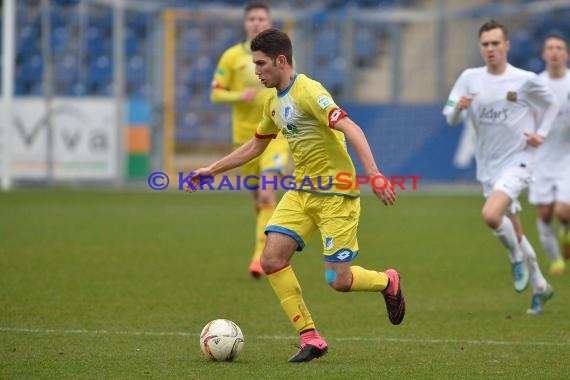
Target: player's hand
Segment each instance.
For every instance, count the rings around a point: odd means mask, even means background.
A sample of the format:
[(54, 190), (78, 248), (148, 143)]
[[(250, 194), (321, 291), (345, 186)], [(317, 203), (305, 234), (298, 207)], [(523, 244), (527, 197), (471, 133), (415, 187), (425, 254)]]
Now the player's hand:
[(372, 187), (373, 192), (376, 196), (378, 198), (387, 206), (395, 204), (397, 200), (396, 193), (395, 189), (394, 189), (392, 184), (386, 179), (386, 186), (382, 185), (381, 188)]
[(211, 171), (207, 168), (201, 168), (192, 172), (194, 174), (190, 177), (189, 182), (184, 182), (183, 187), (185, 192), (190, 193), (196, 192), (200, 187), (203, 182), (202, 177), (207, 176), (211, 176)]
[(246, 102), (250, 102), (254, 100), (256, 96), (258, 90), (255, 88), (246, 88), (240, 95), (240, 101)]
[(461, 96), (457, 104), (457, 108), (461, 110), (463, 110), (468, 109), (472, 102), (474, 97), (473, 95), (469, 95), (469, 96)]
[(527, 133), (525, 131), (524, 135), (526, 138), (527, 145), (528, 145), (535, 148), (539, 146), (544, 142), (544, 138), (540, 135)]

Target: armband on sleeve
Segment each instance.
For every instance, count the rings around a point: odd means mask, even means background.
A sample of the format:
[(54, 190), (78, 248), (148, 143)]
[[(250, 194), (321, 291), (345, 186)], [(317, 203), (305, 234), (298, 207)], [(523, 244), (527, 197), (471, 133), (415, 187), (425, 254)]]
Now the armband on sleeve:
[(334, 128), (334, 127), (338, 121), (347, 116), (347, 113), (343, 110), (339, 108), (335, 108), (330, 111), (328, 116), (329, 122), (329, 126), (330, 128)]

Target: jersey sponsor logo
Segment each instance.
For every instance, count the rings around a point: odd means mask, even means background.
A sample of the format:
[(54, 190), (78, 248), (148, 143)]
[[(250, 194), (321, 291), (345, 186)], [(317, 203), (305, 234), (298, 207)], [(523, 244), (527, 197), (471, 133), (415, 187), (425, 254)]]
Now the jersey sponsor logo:
[(330, 250), (334, 248), (334, 244), (333, 237), (326, 237), (325, 240), (325, 248), (326, 250)]
[(516, 102), (517, 100), (517, 92), (513, 91), (509, 91), (508, 93), (507, 91), (506, 99), (511, 102)]
[(291, 118), (292, 114), (292, 110), (290, 106), (286, 106), (284, 109), (284, 116), (285, 120), (289, 120)]
[(323, 109), (325, 109), (331, 105), (333, 104), (333, 103), (332, 99), (331, 99), (325, 95), (321, 95), (317, 100), (318, 105)]
[(508, 110), (505, 108), (498, 110), (493, 108), (489, 108), (483, 107), (479, 113), (479, 117), (481, 121), (492, 122), (492, 123), (505, 122), (508, 120)]

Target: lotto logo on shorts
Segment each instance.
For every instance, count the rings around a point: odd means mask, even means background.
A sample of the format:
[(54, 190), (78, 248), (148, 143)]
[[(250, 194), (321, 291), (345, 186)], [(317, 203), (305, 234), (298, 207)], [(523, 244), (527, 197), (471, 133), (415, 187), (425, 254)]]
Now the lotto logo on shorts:
[(353, 260), (357, 256), (357, 252), (354, 252), (349, 249), (342, 249), (332, 255), (329, 256), (325, 256), (325, 261), (330, 262), (334, 262), (338, 263), (343, 262), (349, 262)]

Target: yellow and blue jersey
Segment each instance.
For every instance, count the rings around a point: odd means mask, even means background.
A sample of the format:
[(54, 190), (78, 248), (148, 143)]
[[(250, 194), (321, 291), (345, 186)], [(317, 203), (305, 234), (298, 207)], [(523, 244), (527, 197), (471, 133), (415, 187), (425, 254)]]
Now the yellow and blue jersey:
[[(216, 103), (232, 103), (232, 111), (233, 139), (235, 144), (242, 144), (252, 138), (260, 121), (264, 103), (271, 90), (264, 87), (255, 74), (255, 67), (252, 61), (252, 53), (248, 42), (243, 42), (235, 45), (226, 50), (220, 59), (213, 78), (212, 85), (212, 101)], [(239, 98), (242, 92), (247, 88), (257, 88), (258, 90), (255, 99), (251, 102), (239, 102)], [(224, 91), (215, 91), (219, 89)]]
[(262, 119), (256, 131), (258, 137), (274, 136), (281, 132), (288, 142), (293, 156), (295, 167), (295, 189), (323, 195), (338, 195), (352, 197), (359, 197), (359, 191), (353, 186), (347, 186), (347, 180), (354, 181), (355, 175), (355, 168), (347, 150), (344, 133), (334, 130), (335, 123), (345, 116), (345, 112), (337, 106), (328, 91), (318, 82), (313, 80), (302, 74), (296, 74), (288, 88), (280, 92), (274, 91), (265, 102)]

